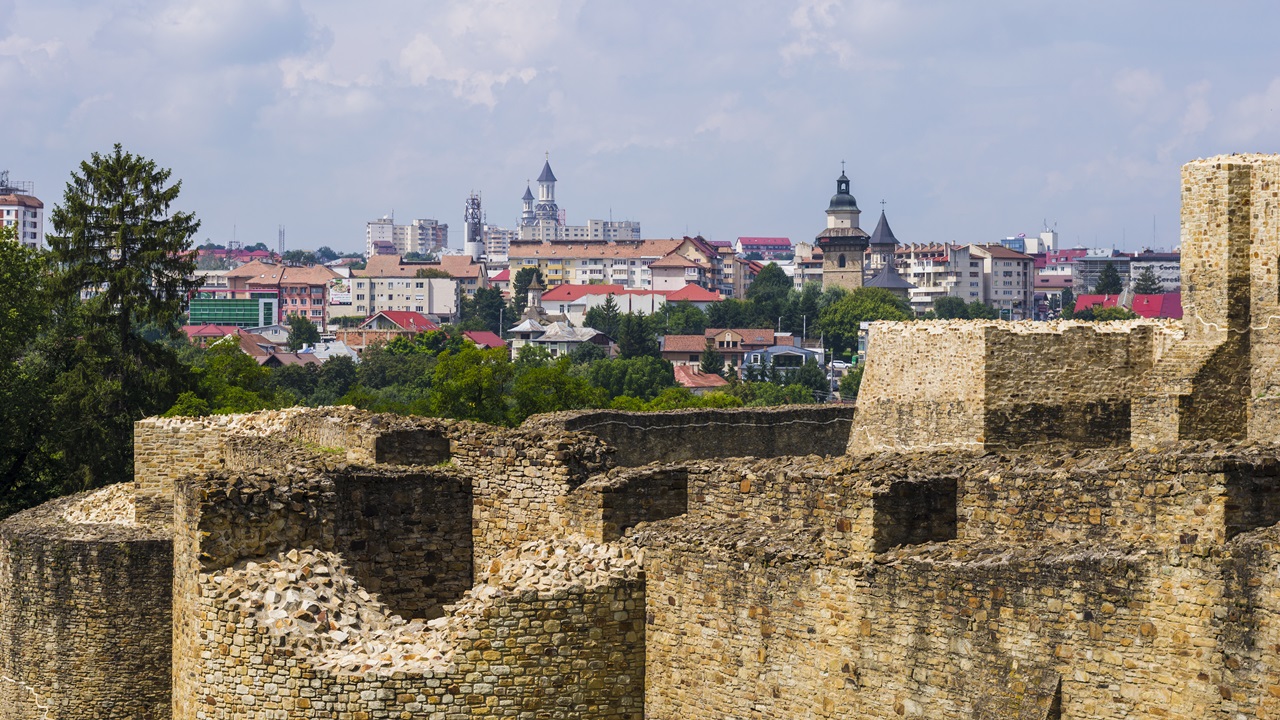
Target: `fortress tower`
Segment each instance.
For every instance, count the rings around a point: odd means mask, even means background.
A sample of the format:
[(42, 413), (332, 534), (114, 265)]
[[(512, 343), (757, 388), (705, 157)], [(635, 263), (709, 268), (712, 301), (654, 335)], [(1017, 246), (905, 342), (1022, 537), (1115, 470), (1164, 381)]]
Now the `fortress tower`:
[(837, 181), (837, 190), (827, 209), (827, 227), (817, 235), (816, 242), (823, 252), (822, 284), (824, 289), (831, 287), (853, 289), (863, 286), (863, 274), (864, 258), (870, 238), (859, 226), (860, 211), (854, 197), (850, 192), (850, 182), (843, 170)]

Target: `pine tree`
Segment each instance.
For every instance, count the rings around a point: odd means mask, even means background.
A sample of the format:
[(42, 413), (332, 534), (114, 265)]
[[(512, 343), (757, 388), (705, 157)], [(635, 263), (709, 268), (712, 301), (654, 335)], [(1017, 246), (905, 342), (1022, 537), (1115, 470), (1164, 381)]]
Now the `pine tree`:
[(1152, 267), (1148, 265), (1138, 274), (1133, 283), (1133, 290), (1135, 294), (1148, 295), (1160, 294), (1163, 293), (1163, 288)]
[(612, 294), (608, 294), (604, 304), (589, 309), (584, 317), (584, 325), (600, 332), (612, 339), (617, 339), (618, 328), (621, 315), (620, 309)]
[(1075, 298), (1074, 294), (1070, 288), (1064, 288), (1060, 295), (1061, 299), (1061, 313), (1060, 317), (1063, 319), (1073, 319), (1075, 310)]
[(724, 356), (716, 350), (713, 339), (708, 338), (700, 360), (700, 371), (705, 374), (714, 374), (718, 375), (723, 372), (725, 363)]
[(660, 358), (659, 346), (656, 338), (650, 330), (643, 314), (633, 313), (627, 313), (620, 318), (616, 338), (620, 358), (627, 359), (648, 356)]
[(1095, 294), (1112, 295), (1119, 295), (1123, 290), (1123, 284), (1119, 274), (1113, 263), (1107, 263), (1100, 272), (1095, 289)]

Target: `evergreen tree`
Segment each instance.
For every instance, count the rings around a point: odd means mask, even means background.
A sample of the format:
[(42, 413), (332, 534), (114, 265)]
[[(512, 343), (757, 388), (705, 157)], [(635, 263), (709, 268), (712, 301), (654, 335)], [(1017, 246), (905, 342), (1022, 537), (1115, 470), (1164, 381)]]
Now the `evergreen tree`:
[(960, 298), (951, 296), (943, 296), (934, 301), (934, 311), (938, 319), (967, 319), (970, 317), (966, 303)]
[(590, 308), (584, 316), (584, 326), (597, 330), (612, 339), (616, 341), (621, 314), (619, 307), (612, 294), (607, 296), (604, 304)]
[(132, 467), (132, 442), (128, 442), (134, 421), (167, 410), (190, 381), (171, 346), (143, 337), (139, 329), (145, 325), (175, 339), (188, 296), (200, 283), (194, 279), (195, 253), (190, 252), (192, 239), (200, 224), (193, 214), (171, 210), (180, 193), (181, 182), (170, 183), (170, 170), (158, 168), (154, 162), (122, 151), (120, 144), (109, 155), (93, 154), (70, 178), (62, 202), (50, 215), (54, 233), (50, 235), (51, 297), (56, 325), (44, 350), (54, 365), (48, 414), (76, 421), (57, 423), (46, 441), (56, 452), (66, 490), (86, 489), (129, 479)]
[(724, 356), (716, 350), (713, 339), (708, 338), (700, 359), (700, 370), (702, 373), (719, 375), (723, 372), (725, 363)]
[(1134, 294), (1151, 295), (1163, 293), (1163, 287), (1155, 273), (1154, 268), (1148, 265), (1138, 275), (1134, 280), (1133, 285), (1133, 290)]
[(640, 313), (629, 312), (622, 316), (619, 321), (616, 340), (618, 346), (619, 356), (623, 359), (629, 359), (647, 356), (660, 358), (660, 351), (658, 341), (649, 327), (644, 315)]
[(512, 280), (512, 293), (511, 302), (513, 319), (523, 313), (527, 305), (528, 288), (534, 277), (538, 278), (540, 284), (545, 287), (545, 280), (537, 267), (523, 267), (517, 271)]
[(1095, 290), (1095, 294), (1112, 295), (1119, 295), (1123, 290), (1123, 284), (1119, 274), (1113, 263), (1106, 263), (1099, 275)]
[(1000, 311), (988, 304), (976, 300), (965, 306), (966, 316), (971, 319), (1000, 319)]
[(1076, 300), (1074, 294), (1070, 288), (1064, 288), (1060, 295), (1061, 299), (1061, 313), (1060, 317), (1063, 319), (1073, 319), (1075, 312), (1075, 304)]
[(789, 375), (787, 380), (788, 384), (799, 384), (816, 393), (826, 394), (830, 392), (830, 385), (826, 373), (818, 364), (815, 359), (810, 358), (804, 365)]
[(463, 326), (469, 329), (491, 331), (501, 336), (505, 329), (500, 326), (508, 319), (503, 317), (505, 306), (500, 290), (496, 287), (476, 289), (473, 299), (463, 296), (460, 311)]

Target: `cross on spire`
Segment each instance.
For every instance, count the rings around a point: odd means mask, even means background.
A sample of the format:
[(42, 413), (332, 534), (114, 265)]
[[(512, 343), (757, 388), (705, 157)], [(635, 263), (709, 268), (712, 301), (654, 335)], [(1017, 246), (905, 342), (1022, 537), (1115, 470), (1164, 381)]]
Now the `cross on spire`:
[(880, 202), (880, 203), (882, 207), (882, 213), (884, 210), (884, 208), (886, 204), (886, 201), (882, 199)]
[(845, 162), (843, 159), (841, 162), (842, 172), (843, 175), (845, 172)]

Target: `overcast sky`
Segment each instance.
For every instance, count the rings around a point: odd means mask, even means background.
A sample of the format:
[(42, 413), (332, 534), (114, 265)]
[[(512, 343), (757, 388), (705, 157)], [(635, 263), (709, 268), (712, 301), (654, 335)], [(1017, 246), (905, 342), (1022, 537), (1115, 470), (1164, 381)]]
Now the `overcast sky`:
[(69, 174), (79, 161), (117, 142), (172, 169), (184, 183), (181, 204), (204, 220), (198, 240), (275, 243), (277, 226), (286, 225), (288, 247), (363, 249), (364, 222), (394, 211), (396, 218), (433, 217), (450, 224), (450, 245), (461, 246), (463, 200), (479, 190), (489, 222), (514, 227), (526, 179), (536, 177), (548, 151), (570, 224), (594, 218), (639, 219), (646, 238), (698, 233), (715, 240), (755, 234), (809, 240), (818, 232), (843, 159), (868, 229), (874, 225), (882, 199), (901, 242), (983, 242), (1056, 224), (1065, 244), (1130, 248), (1177, 245), (1179, 165), (1218, 152), (1280, 152), (1280, 46), (1270, 38), (1280, 23), (1280, 3), (1164, 0), (1056, 1), (749, 0), (691, 3), (686, 0), (397, 0), (362, 2), (275, 0), (0, 0), (0, 98), (5, 138), (0, 163), (16, 179), (31, 180), (48, 208), (59, 202)]

